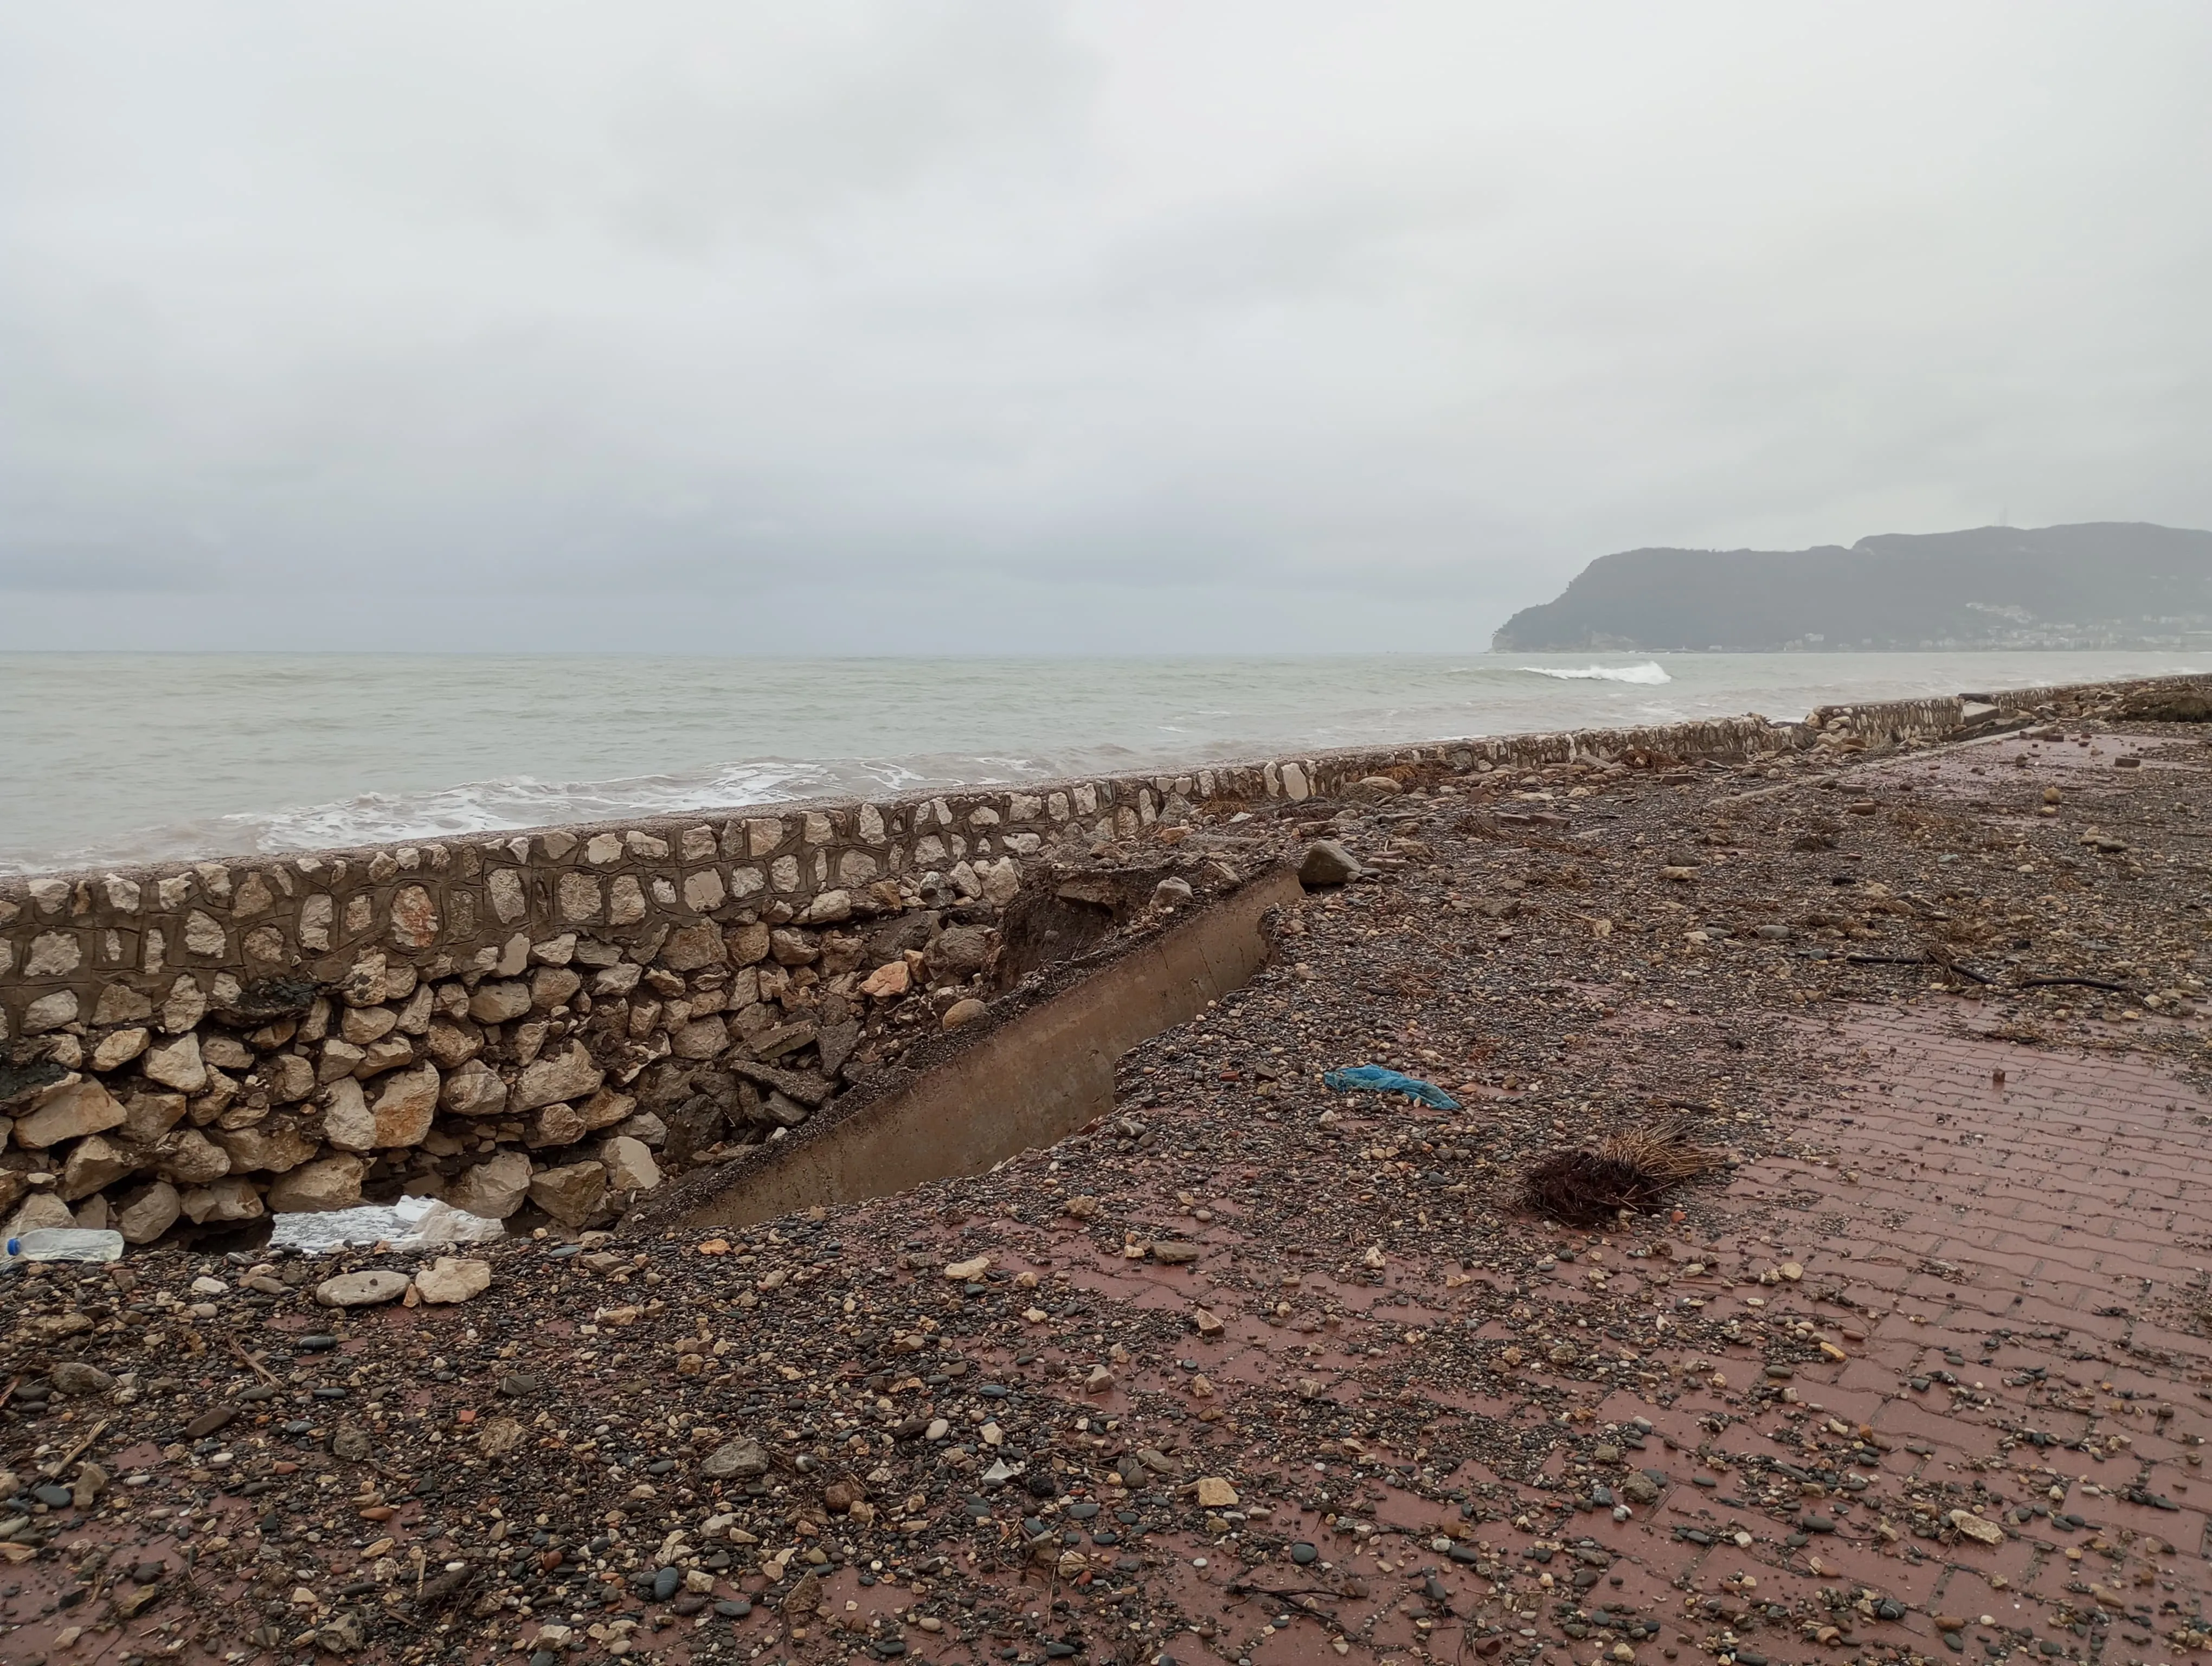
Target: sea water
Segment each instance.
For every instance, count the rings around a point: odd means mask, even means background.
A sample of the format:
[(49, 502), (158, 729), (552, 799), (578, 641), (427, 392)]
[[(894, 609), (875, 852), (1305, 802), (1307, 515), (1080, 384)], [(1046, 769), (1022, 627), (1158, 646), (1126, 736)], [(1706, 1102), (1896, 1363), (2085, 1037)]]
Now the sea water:
[(246, 854), (966, 784), (1006, 784), (1348, 746), (1755, 713), (1789, 719), (1826, 703), (2212, 669), (2212, 654), (2025, 652), (1935, 654), (1583, 654), (1081, 660), (0, 654), (0, 873)]

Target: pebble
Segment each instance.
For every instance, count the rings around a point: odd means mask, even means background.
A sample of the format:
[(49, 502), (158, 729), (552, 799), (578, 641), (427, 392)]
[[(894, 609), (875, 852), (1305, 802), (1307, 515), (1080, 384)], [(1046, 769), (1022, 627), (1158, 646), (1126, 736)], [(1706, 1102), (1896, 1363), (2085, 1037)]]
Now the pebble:
[(412, 1280), (408, 1274), (389, 1269), (375, 1269), (336, 1275), (319, 1283), (315, 1292), (315, 1300), (325, 1307), (347, 1308), (377, 1305), (400, 1298), (408, 1290)]

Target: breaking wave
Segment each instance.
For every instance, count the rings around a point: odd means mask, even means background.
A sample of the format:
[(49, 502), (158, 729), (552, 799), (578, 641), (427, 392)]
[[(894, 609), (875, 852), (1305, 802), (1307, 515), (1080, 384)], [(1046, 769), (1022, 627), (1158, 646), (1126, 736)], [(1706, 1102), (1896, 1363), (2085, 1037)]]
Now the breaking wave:
[(1565, 680), (1596, 680), (1647, 685), (1664, 684), (1673, 681), (1668, 672), (1654, 660), (1626, 666), (1590, 666), (1578, 668), (1562, 668), (1525, 666), (1519, 668), (1525, 672)]

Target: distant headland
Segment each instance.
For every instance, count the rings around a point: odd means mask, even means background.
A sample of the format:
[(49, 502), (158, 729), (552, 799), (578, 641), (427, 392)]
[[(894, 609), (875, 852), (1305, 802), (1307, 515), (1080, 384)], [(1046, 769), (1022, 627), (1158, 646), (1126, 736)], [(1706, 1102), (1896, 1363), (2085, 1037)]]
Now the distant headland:
[(1641, 548), (1593, 560), (1555, 600), (1516, 612), (1493, 636), (1500, 651), (1633, 650), (1807, 651), (2204, 648), (2212, 645), (2212, 532), (2137, 523), (2092, 523), (2031, 529), (1992, 526), (1945, 533), (1875, 535), (1850, 545), (1778, 551)]

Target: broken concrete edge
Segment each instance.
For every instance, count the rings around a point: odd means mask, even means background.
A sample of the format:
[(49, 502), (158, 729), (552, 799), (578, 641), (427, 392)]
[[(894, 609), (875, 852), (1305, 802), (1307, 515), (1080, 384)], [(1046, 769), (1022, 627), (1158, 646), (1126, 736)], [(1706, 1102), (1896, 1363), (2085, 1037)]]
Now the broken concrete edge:
[(1068, 974), (1056, 993), (1000, 1018), (937, 1065), (890, 1083), (867, 1085), (838, 1103), (842, 1110), (713, 1170), (696, 1170), (665, 1189), (637, 1223), (646, 1231), (750, 1225), (797, 1211), (897, 1194), (929, 1181), (979, 1173), (1021, 1152), (1048, 1146), (1113, 1110), (1115, 1064), (1135, 1044), (1203, 1011), (1207, 1003), (1245, 985), (1273, 953), (1266, 916), (1304, 895), (1296, 875), (1285, 867), (1259, 876), (1203, 913), (1166, 931), (1128, 944), (1105, 963)]

